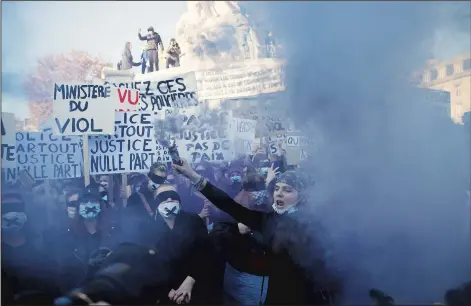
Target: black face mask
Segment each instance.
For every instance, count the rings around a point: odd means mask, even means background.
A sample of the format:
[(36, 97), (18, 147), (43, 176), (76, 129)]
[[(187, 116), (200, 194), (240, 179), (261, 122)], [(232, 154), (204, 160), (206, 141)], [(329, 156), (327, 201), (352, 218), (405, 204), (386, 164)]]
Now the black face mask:
[(153, 173), (149, 173), (148, 176), (151, 181), (156, 184), (163, 184), (166, 180), (166, 178), (164, 177), (159, 176)]
[(172, 190), (168, 190), (170, 191), (165, 191), (158, 194), (156, 198), (156, 200), (158, 203), (159, 204), (166, 200), (170, 198), (170, 199), (181, 202), (180, 199), (180, 197), (178, 193)]

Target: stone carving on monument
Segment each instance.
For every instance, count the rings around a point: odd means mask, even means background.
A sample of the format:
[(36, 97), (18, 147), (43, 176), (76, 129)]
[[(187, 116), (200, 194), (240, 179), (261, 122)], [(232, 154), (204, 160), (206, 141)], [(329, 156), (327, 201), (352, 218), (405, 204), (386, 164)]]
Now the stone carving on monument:
[(188, 11), (182, 15), (177, 25), (177, 40), (182, 49), (181, 66), (192, 68), (204, 68), (209, 69), (217, 65), (248, 59), (258, 59), (261, 53), (261, 48), (259, 35), (249, 16), (243, 13), (237, 1), (187, 1), (188, 5)]

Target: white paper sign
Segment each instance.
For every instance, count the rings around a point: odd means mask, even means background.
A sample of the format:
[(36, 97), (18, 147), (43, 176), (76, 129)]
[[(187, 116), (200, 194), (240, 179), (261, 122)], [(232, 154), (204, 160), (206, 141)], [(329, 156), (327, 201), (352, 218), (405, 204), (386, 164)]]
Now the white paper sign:
[[(111, 82), (105, 81), (104, 84), (108, 86), (139, 90), (140, 97), (138, 110), (147, 112), (158, 113), (170, 108), (185, 108), (199, 105), (197, 93), (197, 88), (195, 74), (194, 72), (183, 73), (179, 72), (174, 72), (170, 69), (141, 75), (143, 74), (136, 75), (133, 81), (123, 82)], [(135, 96), (131, 95), (133, 101)]]
[(257, 121), (249, 119), (239, 118), (232, 117), (231, 131), (232, 137), (234, 144), (234, 150), (236, 154), (248, 154), (248, 155), (252, 154), (254, 141), (255, 139), (255, 134), (257, 125)]
[(166, 149), (156, 142), (152, 118), (152, 114), (141, 112), (116, 112), (115, 129), (114, 135), (89, 136), (89, 162), (91, 175), (104, 174), (136, 172), (147, 172), (153, 163), (158, 162), (167, 162), (171, 160)]
[(10, 113), (2, 113), (1, 122), (1, 135), (2, 139), (1, 140), (2, 148), (1, 146), (2, 163), (1, 168), (16, 168), (16, 161), (15, 163), (16, 155), (15, 146), (16, 142), (15, 137), (16, 127), (15, 118), (14, 114)]
[[(186, 159), (191, 163), (198, 163), (202, 161), (215, 162), (231, 161), (234, 155), (233, 150), (233, 142), (231, 138), (230, 124), (232, 116), (231, 112), (221, 110), (214, 113), (213, 116), (195, 118), (195, 122), (198, 122), (199, 128), (190, 128), (181, 131), (180, 135), (177, 135), (176, 140), (180, 156)], [(187, 124), (189, 127), (194, 125)], [(192, 120), (190, 116), (188, 121)]]
[(221, 69), (216, 69), (198, 72), (196, 72), (196, 78), (198, 85), (198, 94), (200, 99), (208, 100), (217, 99), (230, 99), (255, 96), (262, 94), (284, 91), (285, 87), (283, 79), (283, 65), (278, 61), (271, 59), (261, 59), (252, 61), (246, 61), (242, 67)]
[(139, 91), (131, 89), (116, 87), (111, 87), (111, 98), (115, 105), (115, 110), (119, 112), (128, 111), (134, 111), (138, 110), (140, 98)]
[(82, 177), (83, 162), (81, 137), (77, 136), (57, 136), (53, 134), (52, 129), (48, 129), (41, 132), (16, 132), (16, 162), (17, 168), (16, 175), (21, 169), (26, 169), (29, 174), (36, 180), (51, 179), (61, 179)]
[(111, 97), (111, 88), (102, 85), (82, 84), (55, 84), (53, 95), (53, 104), (54, 132), (58, 135), (76, 135), (99, 134), (113, 134), (114, 126), (114, 115), (115, 105)]

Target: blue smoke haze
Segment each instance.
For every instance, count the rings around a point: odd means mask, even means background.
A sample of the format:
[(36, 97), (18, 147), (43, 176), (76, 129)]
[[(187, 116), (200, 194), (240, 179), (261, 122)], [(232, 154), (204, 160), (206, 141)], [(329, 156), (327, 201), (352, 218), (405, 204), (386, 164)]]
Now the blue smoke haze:
[(315, 153), (305, 166), (316, 178), (316, 187), (312, 191), (310, 204), (315, 214), (322, 219), (333, 243), (329, 250), (335, 263), (343, 272), (346, 282), (346, 303), (368, 302), (368, 290), (373, 287), (383, 290), (395, 298), (397, 303), (429, 303), (442, 301), (446, 290), (471, 278), (470, 232), (470, 210), (466, 192), (469, 188), (470, 166), (470, 128), (453, 124), (447, 112), (447, 106), (433, 105), (420, 99), (420, 95), (409, 83), (412, 71), (420, 69), (433, 53), (435, 32), (443, 28), (452, 29), (455, 33), (469, 35), (470, 15), (455, 13), (469, 10), (470, 3), (420, 2), (243, 2), (248, 12), (271, 27), (276, 39), (282, 43), (287, 62), (287, 90), (281, 108), (291, 112), (295, 122), (308, 136), (319, 130), (322, 138), (314, 139), (311, 151)]

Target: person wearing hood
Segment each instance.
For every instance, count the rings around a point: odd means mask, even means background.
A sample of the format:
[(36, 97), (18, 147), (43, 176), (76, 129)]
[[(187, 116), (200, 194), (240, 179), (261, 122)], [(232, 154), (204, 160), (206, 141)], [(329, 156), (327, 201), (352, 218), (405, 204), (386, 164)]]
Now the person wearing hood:
[(203, 221), (197, 214), (185, 212), (182, 208), (180, 195), (177, 191), (176, 187), (168, 184), (163, 184), (157, 187), (156, 198), (157, 205), (156, 212), (151, 228), (152, 238), (151, 245), (158, 250), (164, 250), (172, 272), (170, 281), (168, 285), (168, 301), (163, 303), (173, 302), (180, 304), (193, 304), (208, 303), (210, 296), (208, 281), (209, 275), (211, 274), (209, 261), (210, 249), (207, 230)]
[(154, 163), (151, 167), (147, 175), (147, 179), (144, 179), (139, 190), (130, 195), (127, 201), (127, 205), (124, 211), (122, 222), (125, 229), (125, 238), (126, 242), (132, 242), (137, 243), (147, 241), (146, 235), (149, 234), (149, 226), (155, 217), (156, 205), (155, 199), (158, 186), (162, 184), (167, 183), (166, 179), (167, 175), (167, 165), (160, 163)]
[(74, 214), (70, 208), (68, 211), (69, 217), (73, 217), (73, 224), (65, 230), (60, 230), (54, 235), (49, 237), (49, 242), (48, 249), (53, 250), (54, 256), (59, 265), (59, 280), (62, 293), (65, 293), (79, 286), (91, 275), (93, 268), (90, 263), (91, 255), (94, 251), (101, 247), (106, 247), (113, 248), (120, 241), (121, 235), (118, 231), (119, 229), (109, 225), (109, 219), (106, 213), (105, 204), (95, 185), (88, 185), (77, 197), (77, 194), (69, 194), (66, 200), (68, 207), (77, 207)]
[(56, 265), (44, 252), (42, 247), (38, 244), (35, 236), (30, 226), (28, 216), (25, 211), (25, 204), (19, 191), (17, 192), (12, 191), (6, 192), (2, 191), (1, 207), (2, 219), (1, 225), (2, 227), (1, 233), (2, 239), (1, 243), (2, 287), (2, 304), (6, 305), (11, 303), (16, 295), (26, 292), (35, 292), (44, 294), (48, 296), (53, 296), (59, 292), (57, 288), (55, 275), (56, 269)]
[(309, 234), (315, 232), (312, 228), (311, 220), (303, 210), (306, 201), (304, 193), (307, 186), (302, 178), (295, 171), (288, 171), (279, 176), (276, 183), (273, 197), (272, 212), (266, 213), (252, 210), (240, 205), (219, 189), (191, 169), (187, 161), (183, 160), (182, 165), (173, 164), (172, 167), (181, 174), (189, 178), (192, 183), (204, 196), (220, 209), (226, 212), (239, 222), (247, 226), (250, 230), (246, 234), (256, 233), (261, 235), (261, 241), (267, 257), (269, 282), (265, 304), (270, 305), (282, 304), (297, 305), (303, 304), (326, 305), (334, 303), (340, 289), (337, 278), (327, 269), (322, 247), (319, 241)]
[(166, 68), (168, 69), (170, 66), (175, 67), (179, 67), (180, 65), (180, 56), (181, 52), (179, 44), (176, 42), (175, 38), (171, 38), (169, 46), (167, 50), (167, 57)]
[(141, 65), (141, 62), (134, 62), (133, 59), (131, 48), (131, 44), (130, 42), (126, 42), (125, 45), (122, 55), (121, 65), (121, 69), (119, 70), (129, 70), (133, 68), (131, 67), (137, 67)]
[(152, 26), (148, 28), (148, 32), (146, 36), (141, 36), (141, 31), (139, 28), (138, 36), (141, 41), (147, 41), (147, 51), (149, 62), (149, 67), (148, 72), (159, 71), (159, 62), (158, 49), (159, 45), (162, 53), (164, 48), (160, 35), (156, 32)]

